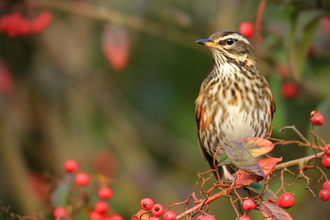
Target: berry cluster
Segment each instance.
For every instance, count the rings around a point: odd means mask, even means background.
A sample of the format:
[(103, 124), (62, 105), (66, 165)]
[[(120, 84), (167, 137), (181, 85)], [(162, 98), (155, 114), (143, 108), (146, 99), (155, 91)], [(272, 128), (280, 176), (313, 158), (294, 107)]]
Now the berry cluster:
[(27, 35), (32, 34), (38, 34), (42, 32), (51, 22), (52, 21), (52, 17), (51, 13), (47, 12), (43, 12), (38, 15), (35, 19), (31, 21), (24, 18), (20, 13), (16, 12), (16, 13), (9, 14), (5, 14), (0, 17), (0, 33), (5, 33), (8, 37), (12, 38), (29, 36)]
[[(164, 209), (162, 205), (160, 204), (154, 204), (153, 200), (149, 198), (143, 198), (140, 203), (141, 207), (143, 210), (151, 212), (151, 214), (154, 216), (150, 219), (153, 220), (161, 220), (160, 216), (162, 216), (164, 212)], [(164, 220), (176, 220), (177, 218), (175, 213), (171, 211), (167, 211), (164, 215)]]
[[(110, 214), (108, 204), (103, 200), (111, 199), (112, 197), (112, 191), (109, 187), (103, 186), (98, 191), (98, 196), (100, 200), (94, 205), (94, 209), (93, 210), (90, 214), (89, 216), (91, 220), (123, 220), (123, 218), (119, 215), (112, 215), (111, 217), (107, 217), (112, 214)], [(90, 182), (90, 178), (88, 174), (84, 173), (80, 172), (82, 173), (77, 173), (75, 177), (75, 182), (77, 186), (85, 186), (89, 184)], [(77, 162), (73, 160), (70, 160), (65, 163), (64, 168), (65, 172), (69, 174), (73, 174), (77, 172), (79, 167), (78, 166)], [(67, 216), (69, 215), (67, 211), (64, 207), (58, 207), (54, 210), (53, 214), (56, 220), (58, 220), (62, 216)]]

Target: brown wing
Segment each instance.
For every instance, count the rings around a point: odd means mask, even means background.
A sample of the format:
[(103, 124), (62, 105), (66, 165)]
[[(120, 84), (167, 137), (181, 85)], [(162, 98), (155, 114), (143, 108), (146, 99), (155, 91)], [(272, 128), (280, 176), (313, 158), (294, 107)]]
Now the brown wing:
[[(202, 136), (201, 134), (204, 129), (207, 129), (210, 123), (210, 120), (209, 115), (206, 109), (202, 107), (202, 100), (203, 96), (201, 95), (199, 95), (195, 102), (196, 104), (195, 115), (197, 127), (198, 139), (200, 149), (203, 156), (207, 161), (212, 169), (216, 169), (215, 168), (213, 161), (213, 155), (210, 155), (205, 149), (205, 147), (202, 141)], [(218, 167), (220, 176), (222, 176), (223, 172), (222, 167)]]

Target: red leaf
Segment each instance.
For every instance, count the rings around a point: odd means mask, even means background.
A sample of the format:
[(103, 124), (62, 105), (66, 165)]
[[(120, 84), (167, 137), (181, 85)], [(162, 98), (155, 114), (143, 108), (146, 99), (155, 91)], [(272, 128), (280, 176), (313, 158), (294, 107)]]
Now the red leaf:
[[(246, 172), (242, 170), (238, 170), (237, 172), (232, 175), (236, 177), (237, 177), (236, 183), (236, 187), (247, 186), (248, 186), (252, 183), (261, 181), (263, 178), (260, 176)], [(267, 158), (263, 159), (257, 160), (264, 173), (266, 177), (270, 175), (278, 162), (282, 161), (282, 158)]]
[(292, 217), (280, 207), (277, 205), (272, 203), (272, 202), (265, 201), (261, 203), (261, 208), (260, 210), (263, 216), (266, 220), (292, 220)]
[(110, 26), (106, 26), (103, 33), (102, 40), (103, 52), (111, 66), (112, 66), (114, 70), (119, 71), (123, 70), (126, 66), (128, 61), (130, 45), (130, 39), (129, 39), (127, 31), (123, 28)]

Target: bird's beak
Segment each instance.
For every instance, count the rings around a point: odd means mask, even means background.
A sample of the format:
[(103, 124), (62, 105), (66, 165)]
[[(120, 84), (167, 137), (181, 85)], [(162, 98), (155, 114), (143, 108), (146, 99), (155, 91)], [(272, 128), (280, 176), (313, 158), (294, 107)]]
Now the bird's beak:
[(214, 43), (214, 42), (208, 39), (199, 39), (201, 40), (197, 40), (196, 43), (209, 47), (214, 48), (219, 44)]

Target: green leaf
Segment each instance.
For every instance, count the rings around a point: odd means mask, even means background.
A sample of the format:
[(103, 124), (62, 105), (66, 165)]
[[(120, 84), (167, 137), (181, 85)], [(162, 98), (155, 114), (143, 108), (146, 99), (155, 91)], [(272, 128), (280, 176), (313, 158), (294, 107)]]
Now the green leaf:
[[(221, 165), (222, 166), (223, 165), (227, 165), (229, 161), (229, 165), (231, 163), (229, 159), (228, 160), (228, 156), (225, 151), (221, 156), (219, 160), (218, 161), (219, 165), (218, 163), (219, 167)], [(224, 163), (226, 164), (221, 164)]]
[[(252, 191), (256, 192), (257, 194), (261, 194), (263, 191), (265, 186), (261, 184), (257, 183), (252, 183), (251, 185), (246, 187), (247, 188), (251, 190)], [(278, 198), (275, 193), (268, 188), (267, 187), (266, 191), (263, 196), (264, 197), (269, 200), (271, 200), (276, 203), (278, 203)]]
[[(248, 137), (250, 138), (245, 138), (238, 141), (240, 143), (250, 152), (252, 156), (256, 158), (257, 157), (267, 153), (273, 150), (274, 148), (274, 144), (270, 141), (263, 138), (257, 137)], [(225, 153), (223, 153), (218, 162), (220, 163), (217, 165), (221, 166), (231, 164), (231, 162), (228, 158), (228, 155)]]
[(62, 206), (66, 206), (69, 195), (70, 189), (71, 184), (73, 179), (73, 175), (69, 174), (67, 175), (66, 175), (64, 179), (59, 183), (57, 187), (53, 192), (51, 196), (51, 201), (53, 205), (53, 206), (57, 207)]
[(227, 141), (223, 146), (228, 156), (228, 157), (233, 164), (240, 169), (249, 173), (255, 174), (261, 176), (265, 178), (265, 175), (262, 169), (257, 161), (247, 149), (240, 143), (236, 141)]
[(263, 216), (266, 220), (293, 220), (291, 216), (280, 207), (277, 205), (267, 201), (263, 201), (261, 205), (261, 209), (260, 210)]

